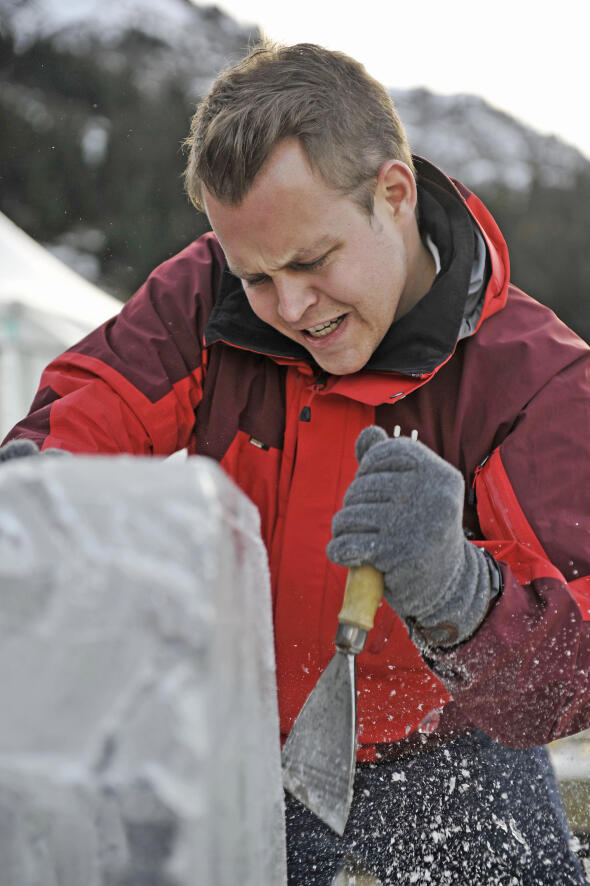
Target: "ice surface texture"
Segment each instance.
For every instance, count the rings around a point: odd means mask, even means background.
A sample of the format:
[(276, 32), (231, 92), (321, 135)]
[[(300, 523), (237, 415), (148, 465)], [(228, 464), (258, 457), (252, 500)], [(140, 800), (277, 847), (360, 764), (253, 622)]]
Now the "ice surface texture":
[(3, 465), (0, 474), (0, 845), (1, 883), (23, 886), (183, 886), (286, 883), (283, 804), (268, 570), (256, 509), (211, 460), (200, 458), (169, 462), (157, 459), (85, 457), (59, 460), (27, 459)]

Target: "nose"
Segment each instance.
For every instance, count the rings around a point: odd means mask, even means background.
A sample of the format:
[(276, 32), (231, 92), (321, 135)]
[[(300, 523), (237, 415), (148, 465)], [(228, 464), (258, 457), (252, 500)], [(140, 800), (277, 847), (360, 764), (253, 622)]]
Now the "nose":
[(307, 309), (317, 303), (317, 296), (308, 281), (296, 274), (287, 274), (278, 278), (278, 274), (274, 279), (275, 288), (277, 296), (277, 311), (282, 320), (290, 324), (298, 323), (304, 315)]

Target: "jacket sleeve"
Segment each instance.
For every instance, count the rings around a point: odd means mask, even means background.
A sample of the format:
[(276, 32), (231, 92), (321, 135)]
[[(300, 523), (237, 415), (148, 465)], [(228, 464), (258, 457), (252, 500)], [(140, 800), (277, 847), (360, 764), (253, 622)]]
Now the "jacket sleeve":
[(211, 234), (206, 234), (173, 258), (159, 266), (116, 316), (50, 363), (42, 375), (39, 388), (28, 415), (11, 430), (6, 439), (31, 438), (42, 448), (55, 447), (78, 453), (128, 453), (150, 455), (166, 455), (190, 445), (195, 418), (194, 411), (200, 401), (206, 361), (202, 345), (204, 331), (223, 262), (221, 249)]
[(548, 381), (523, 408), (512, 430), (494, 451), (476, 476), (477, 508), (485, 546), (499, 564), (503, 574), (504, 590), (473, 637), (451, 651), (433, 653), (428, 661), (468, 720), (498, 741), (512, 747), (531, 747), (590, 727), (590, 350), (580, 347), (577, 358)]

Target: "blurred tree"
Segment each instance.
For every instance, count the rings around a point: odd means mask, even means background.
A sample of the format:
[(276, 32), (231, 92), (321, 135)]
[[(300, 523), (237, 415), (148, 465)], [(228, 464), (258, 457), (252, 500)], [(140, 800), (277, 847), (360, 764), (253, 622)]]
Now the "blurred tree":
[(50, 42), (38, 41), (21, 53), (16, 53), (10, 33), (2, 33), (0, 48), (0, 80), (2, 84), (0, 142), (0, 209), (39, 241), (54, 243), (70, 233), (69, 244), (88, 243), (85, 232), (101, 232), (93, 251), (100, 264), (100, 283), (125, 300), (153, 267), (173, 254), (209, 227), (205, 217), (196, 213), (184, 195), (182, 180), (184, 161), (181, 148), (194, 107), (179, 83), (167, 77), (155, 91), (141, 91), (136, 84), (137, 51), (123, 52), (134, 39), (127, 38), (111, 70), (103, 61), (99, 45), (84, 55), (56, 49)]
[(590, 343), (590, 244), (588, 239), (590, 228), (590, 175), (578, 175), (575, 188), (565, 190), (541, 185), (536, 178), (529, 192), (491, 191), (480, 191), (480, 195), (494, 214), (510, 248), (512, 281), (555, 311), (564, 322)]

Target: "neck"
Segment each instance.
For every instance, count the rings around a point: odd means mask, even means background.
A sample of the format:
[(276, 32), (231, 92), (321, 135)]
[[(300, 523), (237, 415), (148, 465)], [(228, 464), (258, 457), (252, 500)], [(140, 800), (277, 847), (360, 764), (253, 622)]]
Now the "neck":
[(434, 258), (421, 239), (416, 222), (412, 227), (407, 251), (408, 257), (408, 279), (396, 315), (396, 320), (410, 311), (430, 289), (436, 276), (436, 268)]

